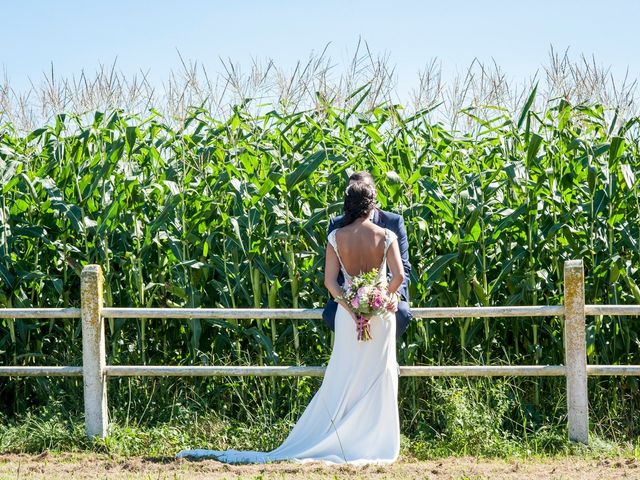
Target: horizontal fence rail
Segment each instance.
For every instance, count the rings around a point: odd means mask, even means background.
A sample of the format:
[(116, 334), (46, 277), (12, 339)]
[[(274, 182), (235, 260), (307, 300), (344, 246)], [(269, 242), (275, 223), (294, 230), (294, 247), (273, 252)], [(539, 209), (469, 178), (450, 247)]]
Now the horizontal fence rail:
[[(325, 366), (184, 366), (106, 365), (104, 318), (219, 319), (322, 319), (322, 309), (134, 308), (102, 307), (103, 277), (99, 265), (88, 265), (81, 273), (81, 308), (0, 308), (0, 318), (67, 319), (82, 318), (83, 366), (0, 366), (0, 376), (66, 376), (83, 378), (86, 430), (89, 437), (105, 437), (107, 433), (107, 378), (131, 376), (244, 376), (279, 377), (324, 376)], [(564, 316), (565, 365), (399, 366), (399, 375), (405, 377), (461, 376), (467, 377), (520, 376), (566, 377), (569, 439), (588, 444), (588, 428), (587, 377), (608, 375), (640, 376), (640, 365), (586, 365), (585, 316), (612, 315), (640, 315), (640, 305), (584, 305), (584, 277), (582, 260), (565, 262), (565, 286), (564, 305), (548, 306), (509, 306), (412, 308), (413, 318), (491, 318)]]
[[(234, 309), (220, 308), (126, 308), (104, 307), (101, 314), (105, 318), (181, 318), (220, 319), (230, 318), (235, 319), (322, 319), (322, 309), (272, 309), (238, 308)], [(521, 306), (517, 307), (446, 307), (424, 308), (411, 308), (413, 318), (462, 318), (475, 317), (479, 318), (488, 317), (525, 317), (560, 316), (564, 314), (564, 306)]]
[[(238, 366), (201, 366), (197, 367), (181, 366), (108, 366), (105, 373), (109, 376), (247, 376), (323, 376), (326, 368), (313, 366), (252, 366), (248, 367)], [(535, 366), (399, 366), (399, 376), (413, 377), (420, 376), (468, 376), (472, 377), (483, 376), (563, 376), (565, 372), (565, 366)]]
[(585, 315), (590, 316), (602, 316), (600, 315), (618, 316), (623, 315), (636, 316), (640, 315), (640, 305), (585, 305)]
[[(322, 319), (322, 309), (271, 309), (239, 308), (233, 309), (219, 308), (135, 308), (102, 307), (101, 312), (103, 318), (157, 318), (168, 319), (195, 318), (205, 319), (209, 318), (254, 319)], [(411, 308), (413, 318), (438, 318), (537, 317), (564, 316), (564, 306), (554, 306), (483, 307), (445, 307)], [(81, 318), (81, 308), (0, 308), (0, 318), (56, 319), (61, 318)], [(584, 309), (585, 316), (640, 316), (640, 305), (595, 305), (585, 304)]]
[(0, 311), (0, 318), (21, 318), (38, 319), (42, 318), (45, 319), (68, 318), (81, 318), (81, 309), (77, 308), (2, 308)]
[(83, 366), (0, 366), (0, 376), (83, 376)]
[[(131, 376), (179, 376), (183, 377), (224, 376), (295, 377), (313, 376), (320, 377), (324, 375), (325, 367), (319, 366), (182, 366), (140, 365), (109, 365), (105, 367), (104, 374), (109, 377)], [(399, 366), (399, 374), (403, 377), (425, 377), (448, 376), (466, 377), (531, 376), (565, 376), (567, 367), (561, 365), (477, 366), (433, 366)], [(81, 377), (83, 373), (83, 366), (0, 366), (0, 376), (58, 376)], [(587, 376), (640, 376), (640, 365), (587, 365)]]

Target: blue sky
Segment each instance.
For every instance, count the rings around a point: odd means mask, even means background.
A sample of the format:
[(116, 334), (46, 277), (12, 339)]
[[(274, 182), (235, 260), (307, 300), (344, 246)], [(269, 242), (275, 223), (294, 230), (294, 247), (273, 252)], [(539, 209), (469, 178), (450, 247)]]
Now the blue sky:
[(534, 2), (510, 1), (335, 1), (182, 1), (55, 1), (16, 0), (3, 3), (0, 28), (0, 67), (15, 89), (29, 86), (29, 78), (38, 82), (53, 61), (56, 74), (64, 76), (78, 75), (81, 69), (92, 74), (100, 63), (111, 64), (117, 56), (117, 68), (126, 73), (150, 70), (153, 81), (161, 82), (171, 69), (179, 68), (178, 49), (185, 59), (202, 62), (210, 73), (222, 71), (219, 56), (248, 66), (252, 58), (269, 59), (286, 68), (329, 45), (329, 53), (336, 63), (345, 62), (354, 50), (359, 37), (367, 41), (372, 52), (387, 54), (396, 68), (399, 90), (404, 91), (417, 84), (417, 72), (435, 57), (441, 62), (446, 76), (465, 69), (476, 56), (483, 61), (495, 61), (511, 77), (517, 79), (532, 75), (547, 59), (550, 45), (563, 52), (567, 47), (571, 56), (594, 55), (599, 63), (610, 67), (617, 78), (628, 68), (632, 76), (640, 76), (640, 35), (637, 24), (640, 19), (640, 2), (631, 0), (583, 1), (539, 0)]

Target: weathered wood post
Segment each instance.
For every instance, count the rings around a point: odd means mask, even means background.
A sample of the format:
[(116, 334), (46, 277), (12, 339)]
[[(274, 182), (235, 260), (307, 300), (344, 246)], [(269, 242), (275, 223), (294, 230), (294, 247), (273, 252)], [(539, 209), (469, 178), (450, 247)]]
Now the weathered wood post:
[(87, 265), (81, 273), (81, 301), (83, 364), (84, 403), (86, 433), (89, 438), (97, 437), (106, 438), (108, 421), (107, 402), (107, 385), (105, 373), (106, 358), (105, 341), (105, 336), (101, 312), (103, 304), (103, 278), (102, 271), (99, 265)]
[(564, 318), (565, 322), (564, 335), (565, 360), (567, 388), (568, 434), (570, 441), (588, 444), (588, 399), (586, 363), (587, 365), (586, 346), (585, 313), (584, 276), (583, 260), (569, 260), (564, 263)]

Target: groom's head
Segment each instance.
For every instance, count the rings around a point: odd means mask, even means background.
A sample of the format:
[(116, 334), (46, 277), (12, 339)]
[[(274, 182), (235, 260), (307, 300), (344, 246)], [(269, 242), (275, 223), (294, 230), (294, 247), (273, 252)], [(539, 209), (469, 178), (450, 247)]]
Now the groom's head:
[(370, 184), (374, 191), (374, 197), (375, 195), (375, 184), (373, 176), (369, 172), (365, 171), (359, 171), (352, 174), (349, 178), (349, 184), (352, 184), (356, 182), (362, 182)]

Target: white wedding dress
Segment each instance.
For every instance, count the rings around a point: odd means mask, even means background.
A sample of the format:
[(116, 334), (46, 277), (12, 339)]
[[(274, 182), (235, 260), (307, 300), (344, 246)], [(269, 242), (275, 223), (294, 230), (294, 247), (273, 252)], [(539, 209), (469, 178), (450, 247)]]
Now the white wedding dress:
[[(198, 449), (181, 451), (177, 457), (214, 458), (225, 463), (262, 463), (284, 460), (300, 462), (319, 461), (329, 464), (382, 464), (394, 462), (399, 454), (400, 435), (397, 398), (399, 369), (396, 359), (395, 340), (396, 316), (391, 312), (371, 318), (370, 323), (371, 341), (358, 342), (355, 322), (345, 309), (339, 305), (336, 313), (334, 346), (321, 386), (284, 442), (277, 448), (269, 452), (228, 450), (220, 451)], [(385, 229), (385, 243), (383, 260), (379, 274), (386, 280), (386, 257), (388, 248), (397, 237), (392, 231)], [(329, 236), (329, 242), (336, 251), (345, 280), (350, 278), (338, 253), (334, 230)]]

